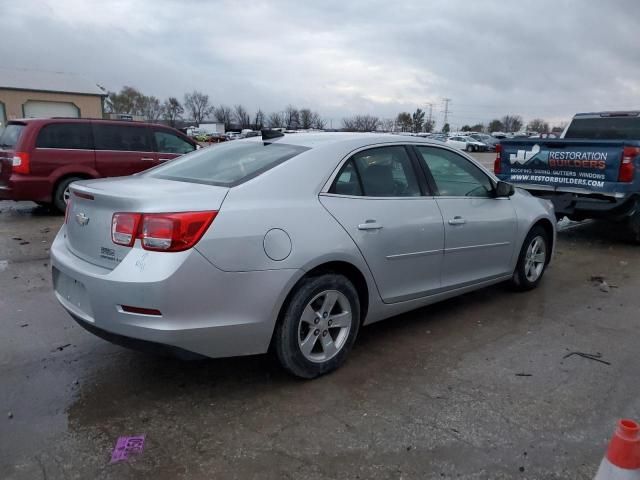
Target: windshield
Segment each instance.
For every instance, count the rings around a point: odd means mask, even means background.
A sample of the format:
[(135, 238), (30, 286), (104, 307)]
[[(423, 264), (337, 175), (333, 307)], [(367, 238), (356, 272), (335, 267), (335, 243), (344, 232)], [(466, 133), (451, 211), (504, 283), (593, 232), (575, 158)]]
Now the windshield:
[(231, 143), (214, 146), (192, 152), (183, 156), (176, 160), (148, 171), (147, 175), (157, 178), (230, 187), (240, 184), (309, 149), (305, 147), (286, 144), (249, 141), (235, 141)]
[(0, 135), (0, 148), (6, 148), (13, 149), (17, 143), (20, 135), (25, 126), (24, 124), (9, 124)]
[(588, 118), (574, 118), (566, 132), (564, 138), (569, 139), (590, 139), (613, 140), (640, 140), (640, 117), (635, 116), (633, 117), (610, 117)]

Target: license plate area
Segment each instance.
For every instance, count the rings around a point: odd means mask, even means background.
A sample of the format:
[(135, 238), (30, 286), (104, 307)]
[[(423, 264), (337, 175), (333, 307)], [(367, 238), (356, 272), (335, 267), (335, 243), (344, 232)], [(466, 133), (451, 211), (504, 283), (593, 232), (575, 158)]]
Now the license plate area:
[(65, 302), (86, 315), (93, 318), (92, 312), (87, 291), (82, 282), (74, 279), (68, 275), (54, 267), (52, 270), (54, 287), (56, 292)]

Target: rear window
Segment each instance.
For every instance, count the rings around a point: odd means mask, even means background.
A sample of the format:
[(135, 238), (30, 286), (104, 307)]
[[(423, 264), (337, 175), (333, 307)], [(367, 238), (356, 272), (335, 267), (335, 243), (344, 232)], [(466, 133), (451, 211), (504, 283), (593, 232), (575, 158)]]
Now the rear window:
[(590, 139), (613, 140), (640, 140), (640, 117), (604, 117), (602, 118), (574, 118), (571, 123), (564, 137), (567, 139)]
[(230, 187), (242, 183), (307, 150), (309, 148), (294, 145), (275, 143), (268, 143), (249, 141), (234, 141), (225, 144), (213, 146), (189, 153), (172, 162), (150, 170), (146, 175), (157, 178)]
[(72, 149), (93, 149), (93, 144), (90, 124), (72, 123), (66, 124), (62, 123), (48, 124), (41, 128), (36, 140), (36, 147), (43, 148)]
[(26, 125), (22, 124), (9, 124), (5, 128), (0, 135), (0, 148), (6, 148), (13, 149), (17, 143), (21, 133)]
[(153, 151), (149, 131), (147, 127), (141, 126), (114, 125), (106, 124), (94, 124), (94, 128), (95, 146), (96, 150), (134, 151), (147, 152)]

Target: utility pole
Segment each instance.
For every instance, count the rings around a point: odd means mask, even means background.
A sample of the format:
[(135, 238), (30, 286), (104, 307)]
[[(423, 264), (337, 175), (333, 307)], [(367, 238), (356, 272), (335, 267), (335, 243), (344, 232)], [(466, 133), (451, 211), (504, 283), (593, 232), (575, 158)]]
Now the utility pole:
[(452, 101), (451, 98), (443, 98), (444, 106), (444, 111), (443, 109), (444, 117), (444, 121), (443, 126), (447, 124), (448, 122), (448, 117), (451, 112), (450, 113), (449, 107), (449, 103)]
[(427, 103), (428, 108), (429, 106), (428, 121), (427, 119), (428, 125), (429, 125), (433, 128), (433, 123), (432, 125), (433, 117), (433, 108), (434, 104), (432, 103)]

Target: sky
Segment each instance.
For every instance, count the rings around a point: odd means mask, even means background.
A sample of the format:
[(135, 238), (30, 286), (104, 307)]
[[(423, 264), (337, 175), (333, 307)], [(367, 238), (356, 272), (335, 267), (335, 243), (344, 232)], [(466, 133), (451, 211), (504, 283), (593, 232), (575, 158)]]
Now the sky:
[(84, 76), (114, 92), (126, 84), (162, 99), (198, 89), (209, 95), (212, 104), (242, 104), (250, 111), (280, 112), (289, 104), (318, 111), (334, 128), (340, 127), (342, 117), (366, 113), (390, 119), (402, 111), (430, 110), (440, 126), (443, 120), (444, 98), (451, 98), (449, 119), (452, 127), (489, 121), (507, 114), (519, 114), (526, 120), (543, 117), (553, 125), (569, 120), (576, 111), (640, 109), (640, 0), (467, 0), (367, 1), (355, 0), (279, 1), (63, 0), (0, 0), (3, 39), (0, 43), (0, 66), (47, 71), (61, 71)]

